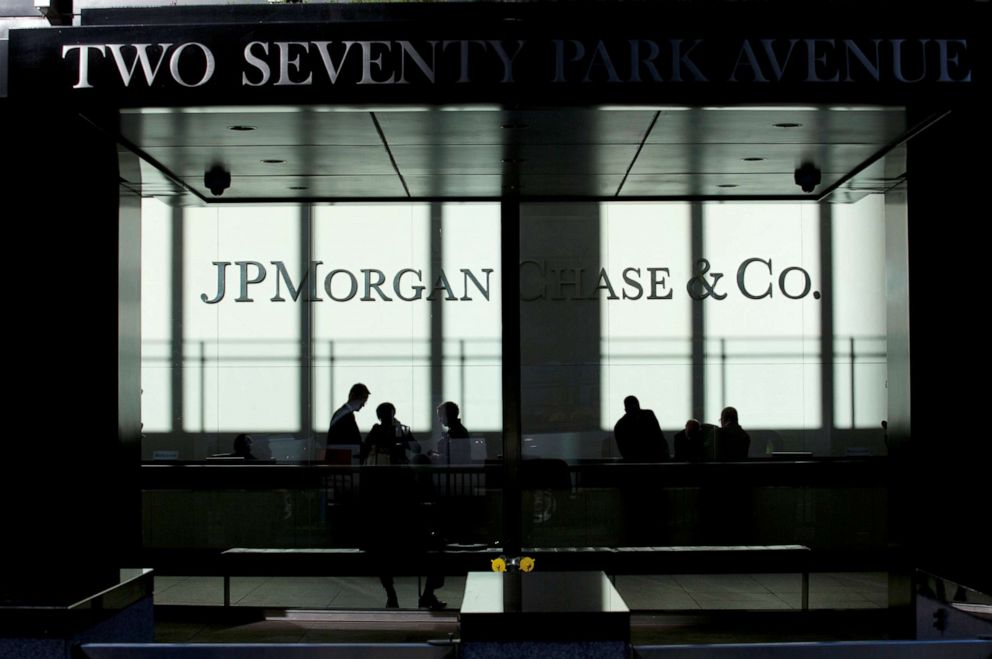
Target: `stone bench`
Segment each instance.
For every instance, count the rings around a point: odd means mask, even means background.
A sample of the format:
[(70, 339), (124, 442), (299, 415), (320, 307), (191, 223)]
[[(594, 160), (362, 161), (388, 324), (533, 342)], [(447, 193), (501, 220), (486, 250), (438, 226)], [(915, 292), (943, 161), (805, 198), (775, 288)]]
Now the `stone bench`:
[[(220, 553), (220, 565), (224, 583), (224, 606), (230, 606), (230, 577), (235, 576), (367, 576), (380, 574), (380, 565), (372, 553), (356, 548), (232, 548)], [(431, 551), (411, 554), (408, 561), (392, 561), (389, 570), (396, 576), (419, 576), (427, 574), (438, 574), (448, 576), (463, 575), (470, 571), (486, 571), (491, 569), (491, 560), (501, 555), (498, 548), (467, 547), (454, 545), (443, 551)]]
[(559, 571), (599, 569), (609, 576), (647, 574), (770, 573), (798, 573), (802, 575), (801, 598), (803, 611), (809, 608), (809, 575), (812, 564), (812, 553), (809, 547), (801, 545), (729, 545), (721, 546), (568, 547), (564, 548), (525, 548), (522, 553), (535, 558), (537, 569)]
[[(809, 606), (809, 576), (812, 552), (808, 547), (800, 545), (732, 545), (725, 546), (587, 547), (547, 548), (524, 548), (520, 555), (534, 557), (538, 571), (578, 571), (601, 570), (610, 576), (644, 574), (739, 573), (799, 573), (802, 577), (801, 598), (803, 611)], [(230, 577), (235, 576), (368, 576), (380, 573), (375, 558), (369, 552), (356, 548), (232, 548), (222, 553), (220, 562), (224, 585), (224, 606), (230, 606)], [(409, 560), (395, 563), (390, 568), (395, 575), (417, 576), (427, 574), (462, 575), (472, 571), (488, 571), (492, 560), (502, 554), (499, 548), (454, 545), (443, 550), (412, 554)]]

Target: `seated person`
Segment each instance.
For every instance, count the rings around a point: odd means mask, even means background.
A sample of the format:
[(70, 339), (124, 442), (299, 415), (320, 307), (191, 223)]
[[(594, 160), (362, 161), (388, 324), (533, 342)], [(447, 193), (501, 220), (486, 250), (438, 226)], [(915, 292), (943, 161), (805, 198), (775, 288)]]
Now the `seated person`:
[(738, 421), (738, 413), (735, 407), (727, 407), (721, 412), (720, 427), (717, 432), (716, 455), (716, 460), (734, 461), (747, 459), (750, 445), (750, 437), (747, 432), (743, 430)]
[(233, 448), (233, 455), (239, 457), (246, 459), (256, 459), (251, 450), (252, 441), (249, 435), (242, 433), (235, 437)]
[(376, 407), (376, 414), (381, 423), (375, 424), (361, 445), (361, 460), (363, 464), (379, 465), (386, 464), (409, 464), (408, 452), (416, 454), (420, 452), (420, 446), (413, 436), (409, 427), (403, 424), (395, 417), (396, 409), (392, 403), (385, 402)]
[(233, 451), (229, 453), (223, 453), (211, 455), (210, 458), (241, 458), (247, 460), (253, 460), (257, 458), (252, 454), (251, 449), (252, 440), (248, 434), (242, 433), (236, 436), (233, 443)]
[(674, 460), (681, 462), (700, 462), (706, 458), (706, 448), (704, 442), (704, 434), (702, 426), (697, 419), (689, 419), (686, 423), (684, 429), (674, 435)]

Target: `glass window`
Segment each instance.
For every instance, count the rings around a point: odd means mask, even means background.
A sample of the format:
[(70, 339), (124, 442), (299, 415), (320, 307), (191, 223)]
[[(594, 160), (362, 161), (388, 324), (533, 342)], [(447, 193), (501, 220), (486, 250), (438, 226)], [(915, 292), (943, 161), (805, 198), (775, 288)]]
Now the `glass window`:
[(855, 204), (833, 205), (833, 245), (834, 341), (835, 425), (839, 428), (858, 428), (878, 430), (881, 420), (887, 418), (887, 349), (884, 195), (869, 195)]
[[(629, 540), (620, 511), (630, 493), (586, 466), (621, 460), (613, 428), (624, 413), (624, 397), (633, 395), (655, 413), (673, 454), (674, 436), (692, 415), (716, 426), (723, 406), (734, 405), (751, 437), (750, 458), (760, 458), (777, 449), (839, 455), (852, 446), (873, 446), (886, 410), (884, 209), (881, 196), (848, 205), (748, 203), (525, 203), (520, 208), (521, 417), (524, 459), (545, 459), (539, 479), (524, 468), (525, 544), (615, 544)], [(142, 280), (144, 457), (199, 459), (228, 451), (237, 432), (253, 434), (255, 456), (289, 462), (319, 459), (331, 413), (346, 401), (350, 385), (363, 381), (374, 393), (357, 420), (363, 436), (376, 423), (375, 406), (389, 400), (429, 454), (443, 435), (434, 409), (443, 401), (455, 401), (473, 444), (469, 462), (477, 468), (503, 451), (500, 207), (494, 203), (339, 204), (170, 208), (148, 199), (143, 206)], [(478, 542), (498, 538), (501, 480), (487, 481), (481, 477), (448, 501), (452, 530)], [(306, 537), (315, 544), (352, 541), (354, 535), (329, 533), (339, 522), (326, 515), (319, 493), (309, 493), (300, 523), (328, 529)], [(671, 495), (691, 509), (695, 494), (687, 490)], [(694, 517), (679, 517), (690, 528)]]
[(365, 417), (359, 425), (367, 430), (375, 421), (374, 406), (386, 400), (396, 405), (397, 417), (418, 433), (430, 432), (434, 419), (430, 404), (430, 317), (431, 311), (430, 210), (427, 204), (349, 205), (321, 205), (314, 207), (314, 260), (321, 263), (318, 277), (320, 302), (314, 304), (314, 345), (315, 429), (326, 432), (333, 412), (347, 401), (349, 388), (358, 381), (367, 385), (372, 392), (371, 409), (358, 413)]
[(764, 447), (752, 437), (752, 455), (778, 443), (777, 434), (786, 433), (781, 445), (803, 451), (805, 438), (804, 429), (819, 429), (821, 422), (820, 294), (822, 287), (819, 266), (819, 208), (812, 204), (773, 204), (719, 203), (704, 205), (704, 254), (711, 270), (704, 276), (710, 283), (717, 272), (724, 276), (716, 286), (725, 299), (707, 298), (704, 302), (706, 353), (706, 421), (718, 423), (723, 406), (737, 407), (742, 427), (772, 431), (773, 436)]
[[(355, 419), (364, 437), (376, 422), (375, 406), (387, 401), (395, 405), (398, 419), (411, 428), (432, 468), (420, 461), (434, 484), (442, 535), (456, 542), (490, 542), (501, 537), (500, 478), (486, 482), (494, 467), (484, 465), (502, 451), (502, 330), (500, 274), (500, 212), (497, 204), (343, 204), (170, 208), (150, 199), (144, 203), (143, 286), (143, 374), (145, 422), (144, 459), (200, 460), (231, 452), (236, 434), (250, 433), (254, 457), (279, 462), (320, 461), (331, 414), (346, 401), (351, 384), (363, 381), (373, 392), (368, 406)], [(338, 464), (326, 470), (325, 487), (295, 491), (145, 493), (149, 546), (221, 546), (354, 545), (358, 540), (358, 473)], [(462, 463), (448, 469), (432, 452), (443, 435), (435, 407), (446, 399), (457, 403), (468, 431)], [(249, 499), (265, 520), (253, 525), (241, 508)]]
[(686, 294), (679, 274), (690, 271), (690, 205), (682, 203), (619, 203), (602, 205), (601, 266), (613, 287), (600, 291), (603, 394), (602, 398), (601, 429), (611, 431), (623, 409), (623, 398), (636, 394), (642, 407), (654, 410), (659, 422), (666, 428), (680, 427), (692, 414), (692, 327), (690, 298)]
[[(442, 399), (458, 403), (462, 421), (471, 432), (500, 432), (502, 428), (502, 288), (499, 273), (501, 254), (500, 208), (498, 204), (452, 204), (443, 205), (443, 266), (453, 286), (457, 283), (460, 302), (443, 306), (444, 366)], [(502, 449), (494, 445), (489, 451), (491, 458)]]
[[(192, 432), (235, 433), (240, 431), (295, 434), (301, 430), (300, 399), (300, 326), (298, 305), (288, 302), (275, 302), (274, 297), (290, 298), (278, 264), (282, 265), (295, 282), (304, 270), (300, 256), (300, 208), (295, 206), (267, 206), (261, 205), (186, 209), (184, 220), (183, 371), (183, 429)], [(222, 266), (226, 273), (226, 296), (214, 304), (207, 303), (218, 295), (218, 273)]]
[(142, 206), (141, 279), (141, 337), (142, 359), (141, 379), (142, 395), (141, 399), (143, 432), (168, 433), (172, 428), (171, 395), (172, 360), (171, 345), (173, 328), (171, 308), (173, 248), (172, 244), (173, 209), (155, 199), (145, 199)]

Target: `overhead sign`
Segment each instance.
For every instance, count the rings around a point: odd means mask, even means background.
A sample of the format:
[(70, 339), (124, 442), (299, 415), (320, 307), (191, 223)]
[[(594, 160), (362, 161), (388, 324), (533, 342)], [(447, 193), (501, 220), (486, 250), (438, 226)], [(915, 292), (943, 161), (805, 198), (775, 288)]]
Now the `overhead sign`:
[(110, 100), (121, 105), (170, 105), (218, 103), (311, 103), (505, 101), (517, 98), (550, 103), (703, 100), (712, 95), (775, 99), (855, 97), (885, 92), (890, 101), (936, 90), (964, 90), (985, 76), (986, 46), (963, 29), (954, 33), (942, 30), (930, 34), (880, 33), (829, 34), (821, 30), (740, 34), (663, 26), (619, 26), (597, 34), (589, 26), (561, 28), (547, 24), (475, 25), (461, 29), (437, 27), (423, 22), (395, 23), (361, 23), (88, 27), (11, 31), (10, 96), (55, 95), (82, 102)]
[[(719, 67), (702, 63), (706, 39), (630, 39), (623, 42), (556, 39), (537, 44), (523, 40), (435, 40), (249, 41), (238, 59), (222, 64), (239, 72), (241, 88), (318, 86), (478, 84), (512, 84), (522, 79), (535, 79), (535, 68), (544, 70), (546, 84), (611, 84), (705, 82), (767, 83), (798, 82), (814, 84), (864, 82), (913, 84), (923, 82), (959, 83), (972, 81), (967, 39), (874, 39), (862, 42), (852, 39), (742, 39), (733, 62), (727, 60)], [(178, 43), (86, 43), (62, 45), (61, 58), (74, 79), (73, 89), (171, 86), (194, 88), (209, 85), (218, 70), (218, 57), (208, 45), (193, 41)], [(540, 56), (523, 56), (537, 50), (544, 51)]]

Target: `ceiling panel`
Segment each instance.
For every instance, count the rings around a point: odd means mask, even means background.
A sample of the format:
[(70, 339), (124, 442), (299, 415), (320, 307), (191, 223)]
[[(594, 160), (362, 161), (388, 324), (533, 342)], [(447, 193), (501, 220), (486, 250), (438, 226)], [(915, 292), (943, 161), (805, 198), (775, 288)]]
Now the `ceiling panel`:
[(526, 175), (521, 180), (519, 194), (530, 196), (553, 196), (557, 195), (575, 197), (595, 195), (599, 196), (610, 197), (615, 195), (623, 179), (623, 174), (604, 174), (593, 175), (551, 174)]
[[(168, 169), (183, 177), (202, 176), (205, 170), (216, 164), (221, 164), (235, 176), (283, 176), (315, 174), (330, 175), (396, 175), (387, 152), (381, 144), (370, 146), (300, 146), (230, 146), (149, 148), (146, 153)], [(265, 160), (283, 161), (273, 163)]]
[(523, 175), (518, 178), (512, 176), (447, 174), (442, 176), (413, 176), (405, 179), (413, 196), (441, 197), (448, 196), (481, 197), (497, 197), (507, 194), (518, 194), (524, 196), (562, 196), (575, 197), (588, 196), (609, 197), (615, 195), (623, 175), (595, 175), (547, 174)]
[(499, 175), (471, 174), (450, 174), (441, 176), (409, 176), (404, 178), (411, 195), (415, 197), (487, 197), (491, 198), (501, 196), (503, 192), (503, 177)]
[(568, 109), (513, 112), (471, 108), (463, 110), (451, 109), (418, 112), (401, 112), (379, 111), (374, 113), (390, 146), (421, 145), (426, 144), (495, 145), (516, 143), (539, 144), (639, 144), (647, 133), (656, 112), (640, 110), (618, 111), (586, 109)]
[(208, 108), (146, 109), (122, 112), (120, 129), (122, 136), (133, 144), (143, 148), (193, 145), (202, 146), (313, 145), (380, 145), (381, 141), (370, 113), (366, 111), (329, 111), (303, 107), (288, 107), (240, 109)]
[(900, 108), (834, 109), (757, 108), (753, 109), (728, 107), (717, 109), (697, 109), (663, 112), (645, 142), (652, 144), (714, 143), (763, 144), (807, 144), (830, 143), (857, 144), (890, 144), (906, 131), (904, 111)]
[(619, 196), (667, 196), (720, 197), (732, 196), (769, 197), (794, 196), (798, 199), (815, 199), (816, 195), (840, 179), (840, 174), (829, 175), (824, 173), (822, 183), (814, 189), (813, 193), (803, 193), (794, 182), (792, 172), (779, 174), (664, 174), (632, 175), (627, 178)]
[(858, 172), (830, 194), (829, 201), (840, 203), (849, 203), (857, 200), (870, 193), (881, 193), (892, 189), (906, 181), (905, 165), (906, 161), (906, 145), (900, 145), (887, 153), (869, 166)]
[(632, 170), (631, 174), (692, 173), (790, 174), (803, 163), (810, 162), (824, 172), (846, 173), (875, 156), (882, 146), (871, 144), (704, 144), (648, 144), (644, 146)]
[(395, 146), (391, 148), (399, 170), (405, 176), (429, 176), (433, 173), (491, 174), (498, 175), (514, 168), (524, 174), (551, 174), (555, 173), (584, 174), (604, 173), (608, 174), (625, 173), (637, 152), (637, 145), (566, 145), (524, 144), (513, 148), (495, 145), (451, 145)]
[(218, 199), (227, 202), (235, 200), (268, 199), (280, 198), (289, 201), (316, 198), (343, 197), (347, 198), (366, 197), (404, 197), (406, 194), (397, 176), (370, 176), (290, 176), (286, 177), (266, 176), (232, 176), (231, 185), (220, 198), (215, 197), (203, 186), (203, 176), (189, 178), (184, 181), (207, 199)]
[(497, 110), (473, 109), (461, 111), (434, 109), (432, 110), (400, 112), (396, 111), (376, 111), (375, 115), (387, 143), (392, 147), (422, 145), (454, 145), (463, 144), (486, 145), (500, 145), (505, 141), (510, 131), (502, 128), (504, 114)]
[(195, 200), (197, 199), (187, 188), (144, 160), (132, 157), (137, 161), (138, 167), (133, 167), (129, 162), (131, 158), (121, 158), (120, 162), (122, 166), (120, 174), (122, 181), (135, 188), (140, 189), (141, 194), (148, 196), (166, 196), (171, 197), (188, 196)]
[[(140, 189), (145, 195), (168, 196), (183, 204), (195, 198), (175, 178), (192, 188), (208, 202), (215, 200), (203, 185), (203, 172), (218, 163), (232, 174), (234, 182), (221, 201), (428, 197), (437, 198), (497, 197), (510, 193), (526, 196), (612, 197), (624, 182), (620, 196), (724, 198), (730, 196), (814, 199), (795, 185), (792, 174), (801, 163), (811, 162), (824, 173), (817, 194), (844, 180), (842, 191), (829, 198), (839, 202), (896, 185), (904, 173), (904, 153), (897, 149), (865, 169), (906, 135), (904, 111), (892, 108), (637, 108), (633, 109), (583, 108), (513, 111), (478, 106), (470, 108), (332, 108), (320, 107), (144, 109), (124, 112), (121, 119), (123, 142), (147, 160), (140, 170)], [(138, 188), (134, 166), (121, 170), (129, 186)]]
[(500, 145), (434, 145), (391, 146), (390, 149), (400, 173), (406, 178), (413, 177), (429, 177), (436, 174), (501, 175), (504, 168), (504, 147)]

